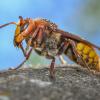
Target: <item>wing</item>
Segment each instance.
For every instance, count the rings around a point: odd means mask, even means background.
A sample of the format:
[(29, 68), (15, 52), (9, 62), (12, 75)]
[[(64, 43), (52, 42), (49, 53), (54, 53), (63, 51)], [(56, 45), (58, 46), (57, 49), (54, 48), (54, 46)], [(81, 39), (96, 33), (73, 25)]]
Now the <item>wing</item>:
[(79, 41), (88, 45), (93, 46), (93, 47), (98, 49), (99, 51), (100, 49), (100, 47), (95, 45), (95, 44), (92, 43), (86, 40), (85, 40), (78, 36), (70, 33), (68, 32), (63, 31), (63, 30), (58, 29), (56, 30), (57, 32), (62, 34), (62, 37), (67, 38), (69, 38), (76, 41)]

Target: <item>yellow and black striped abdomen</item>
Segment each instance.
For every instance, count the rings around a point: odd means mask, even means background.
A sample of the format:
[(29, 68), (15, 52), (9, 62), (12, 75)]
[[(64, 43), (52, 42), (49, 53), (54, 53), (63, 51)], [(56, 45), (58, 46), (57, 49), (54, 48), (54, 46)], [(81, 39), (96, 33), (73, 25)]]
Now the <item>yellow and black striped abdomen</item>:
[(92, 46), (88, 45), (85, 44), (80, 42), (81, 43), (77, 43), (76, 46), (77, 51), (82, 57), (85, 62), (86, 62), (90, 69), (93, 69), (97, 71), (100, 71), (100, 59), (96, 52)]

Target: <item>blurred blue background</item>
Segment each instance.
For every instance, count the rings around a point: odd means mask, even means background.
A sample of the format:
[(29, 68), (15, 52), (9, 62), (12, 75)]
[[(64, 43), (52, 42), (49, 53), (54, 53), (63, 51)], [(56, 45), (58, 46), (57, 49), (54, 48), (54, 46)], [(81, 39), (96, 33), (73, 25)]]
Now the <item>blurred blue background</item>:
[[(72, 33), (75, 34), (77, 34), (81, 36), (95, 44), (99, 45), (100, 46), (100, 23), (100, 0), (3, 0), (1, 1), (0, 2), (0, 25), (8, 22), (13, 21), (17, 22), (18, 20), (18, 16), (23, 16), (24, 18), (28, 17), (32, 18), (43, 17), (41, 18), (46, 18), (56, 23), (59, 27), (59, 28)], [(5, 69), (13, 66), (17, 66), (24, 58), (22, 53), (21, 50), (18, 49), (13, 46), (13, 41), (15, 26), (13, 25), (11, 25), (4, 28), (0, 29), (0, 70), (3, 69)], [(32, 61), (35, 65), (38, 62), (45, 64), (49, 63), (49, 60), (45, 60), (44, 58), (38, 57), (34, 52), (33, 55), (30, 60), (29, 62), (31, 63)], [(32, 59), (36, 58), (35, 59), (35, 60)]]

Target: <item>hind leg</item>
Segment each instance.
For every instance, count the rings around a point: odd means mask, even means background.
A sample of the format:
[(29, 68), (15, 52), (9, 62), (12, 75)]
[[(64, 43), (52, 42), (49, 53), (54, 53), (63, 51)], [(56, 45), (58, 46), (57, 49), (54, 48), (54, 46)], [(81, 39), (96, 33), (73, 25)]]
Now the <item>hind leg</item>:
[(67, 64), (67, 63), (64, 59), (62, 55), (61, 56), (60, 54), (59, 59), (62, 64)]
[(60, 60), (62, 64), (67, 64), (67, 62), (66, 62), (61, 54), (65, 52), (64, 51), (68, 48), (69, 44), (70, 43), (64, 42), (63, 42), (60, 47), (59, 50), (58, 54), (57, 55), (59, 56), (59, 60)]
[(76, 47), (76, 45), (74, 41), (69, 39), (70, 40), (68, 40), (70, 45), (71, 45), (73, 51), (77, 59), (77, 63), (81, 65), (84, 65), (91, 73), (91, 70), (88, 65), (83, 59), (81, 55), (77, 52)]

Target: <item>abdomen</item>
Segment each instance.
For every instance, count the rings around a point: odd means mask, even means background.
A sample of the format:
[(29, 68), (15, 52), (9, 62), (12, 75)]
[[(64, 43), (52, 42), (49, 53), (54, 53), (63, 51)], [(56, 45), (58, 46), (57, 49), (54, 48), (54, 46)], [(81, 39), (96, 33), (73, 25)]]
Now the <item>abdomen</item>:
[[(100, 59), (98, 55), (93, 47), (85, 44), (83, 43), (76, 43), (76, 50), (78, 53), (79, 54), (80, 54), (82, 58), (87, 64), (89, 68), (97, 71), (100, 71)], [(77, 63), (78, 63), (77, 60), (77, 58), (73, 52), (71, 46), (69, 49), (68, 48), (66, 52), (65, 50), (65, 55), (66, 55), (73, 61)], [(79, 64), (81, 65), (85, 67), (83, 64)]]

